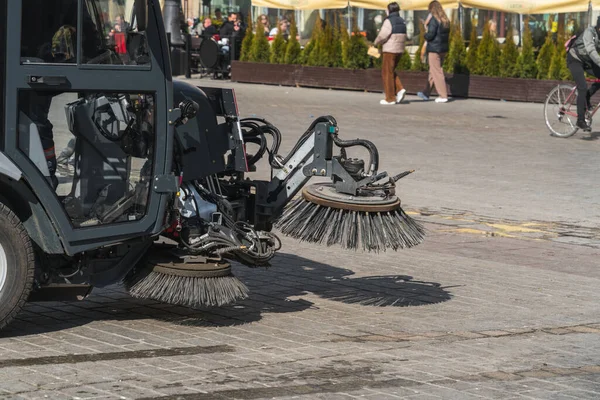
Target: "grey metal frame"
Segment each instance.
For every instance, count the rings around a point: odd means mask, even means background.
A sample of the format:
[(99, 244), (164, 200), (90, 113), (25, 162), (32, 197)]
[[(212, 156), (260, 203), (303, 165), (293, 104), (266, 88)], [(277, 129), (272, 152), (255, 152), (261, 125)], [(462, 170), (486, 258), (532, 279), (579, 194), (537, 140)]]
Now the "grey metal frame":
[(0, 174), (12, 179), (16, 181), (20, 180), (22, 176), (20, 169), (4, 154), (0, 152)]
[[(6, 27), (7, 34), (2, 45), (6, 47), (6, 77), (3, 83), (6, 101), (4, 109), (4, 148), (6, 154), (22, 172), (23, 178), (43, 205), (69, 255), (115, 243), (138, 236), (144, 236), (160, 233), (169, 193), (160, 194), (151, 190), (147, 215), (139, 221), (119, 224), (80, 228), (74, 228), (54, 192), (40, 173), (18, 147), (16, 130), (18, 113), (17, 96), (19, 90), (30, 89), (27, 76), (65, 77), (68, 82), (65, 86), (52, 87), (47, 89), (76, 92), (91, 91), (106, 91), (141, 93), (151, 93), (155, 94), (156, 116), (156, 127), (154, 163), (154, 175), (161, 176), (170, 173), (172, 161), (173, 128), (168, 122), (168, 111), (173, 108), (171, 71), (169, 56), (159, 4), (157, 0), (148, 0), (148, 25), (146, 33), (151, 54), (151, 68), (133, 66), (125, 68), (121, 66), (97, 68), (46, 64), (33, 64), (21, 65), (20, 60), (21, 13), (21, 1), (8, 1), (8, 19)], [(78, 0), (80, 16), (82, 11), (83, 0)], [(77, 44), (81, 48), (81, 39)]]

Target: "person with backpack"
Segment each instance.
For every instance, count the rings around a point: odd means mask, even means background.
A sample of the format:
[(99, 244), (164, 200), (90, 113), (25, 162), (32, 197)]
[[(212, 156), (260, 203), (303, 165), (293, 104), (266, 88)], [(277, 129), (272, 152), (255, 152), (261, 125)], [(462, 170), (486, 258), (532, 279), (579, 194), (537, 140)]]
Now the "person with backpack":
[(580, 34), (570, 39), (567, 44), (567, 65), (572, 74), (578, 90), (577, 107), (577, 127), (587, 132), (592, 130), (586, 120), (586, 110), (591, 108), (590, 100), (594, 93), (600, 89), (600, 84), (595, 83), (588, 89), (585, 72), (596, 77), (600, 77), (600, 56), (599, 52), (600, 48), (599, 34), (600, 30), (600, 18), (599, 16), (595, 26), (590, 26)]

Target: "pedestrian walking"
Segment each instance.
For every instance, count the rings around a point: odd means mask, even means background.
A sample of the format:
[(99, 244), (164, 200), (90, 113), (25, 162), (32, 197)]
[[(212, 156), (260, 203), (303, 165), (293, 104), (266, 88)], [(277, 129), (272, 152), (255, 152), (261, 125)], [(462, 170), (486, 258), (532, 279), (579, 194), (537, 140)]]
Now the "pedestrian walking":
[(384, 21), (377, 37), (374, 42), (375, 46), (382, 45), (382, 52), (383, 56), (382, 65), (382, 78), (385, 95), (385, 99), (381, 100), (379, 104), (388, 105), (400, 103), (404, 98), (406, 91), (403, 86), (395, 69), (398, 62), (405, 50), (406, 35), (407, 31), (405, 21), (399, 16), (400, 7), (397, 2), (393, 2), (387, 5), (387, 12), (388, 16)]
[(448, 102), (447, 88), (443, 68), (444, 59), (449, 50), (450, 22), (439, 1), (435, 0), (430, 3), (428, 9), (431, 16), (425, 24), (427, 29), (425, 36), (427, 43), (427, 48), (426, 48), (429, 67), (429, 78), (426, 86), (423, 91), (418, 93), (418, 97), (426, 101), (428, 100), (434, 85), (439, 95), (435, 101), (438, 103), (444, 103)]

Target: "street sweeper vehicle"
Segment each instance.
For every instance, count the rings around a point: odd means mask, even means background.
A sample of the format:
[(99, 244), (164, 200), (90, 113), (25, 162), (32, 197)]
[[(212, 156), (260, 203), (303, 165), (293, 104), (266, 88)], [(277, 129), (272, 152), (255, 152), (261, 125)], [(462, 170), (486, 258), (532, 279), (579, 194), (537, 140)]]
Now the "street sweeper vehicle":
[[(251, 268), (269, 265), (282, 244), (273, 229), (301, 240), (363, 251), (397, 250), (417, 245), (423, 238), (423, 228), (403, 212), (395, 192), (397, 181), (411, 171), (392, 176), (380, 170), (377, 147), (367, 140), (343, 140), (333, 116), (318, 117), (301, 135), (287, 156), (278, 155), (282, 136), (277, 128), (261, 118), (240, 118), (233, 90), (198, 87), (172, 79), (167, 38), (158, 0), (131, 0), (131, 17), (117, 29), (107, 27), (107, 0), (24, 0), (0, 2), (0, 74), (1, 84), (0, 109), (0, 328), (9, 324), (27, 301), (84, 299), (92, 288), (122, 283), (132, 296), (187, 306), (221, 306), (247, 297), (248, 288), (232, 274), (231, 261)], [(251, 179), (251, 174), (263, 165), (272, 170), (270, 180)], [(358, 147), (369, 153), (367, 161), (349, 157)], [(108, 10), (124, 6), (123, 0), (108, 0)], [(322, 178), (318, 184), (306, 185), (313, 176)]]

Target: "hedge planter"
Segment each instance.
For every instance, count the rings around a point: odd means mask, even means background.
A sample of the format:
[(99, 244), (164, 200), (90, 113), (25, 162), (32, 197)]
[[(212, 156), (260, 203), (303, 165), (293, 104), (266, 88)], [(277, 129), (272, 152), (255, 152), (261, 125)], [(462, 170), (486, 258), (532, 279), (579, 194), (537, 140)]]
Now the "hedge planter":
[(267, 64), (233, 61), (231, 71), (231, 80), (235, 82), (270, 84), (289, 86), (296, 86), (339, 89), (344, 89), (374, 91), (381, 91), (381, 70), (370, 69), (362, 70), (354, 70), (339, 68), (317, 67), (311, 67), (299, 65), (275, 64)]
[[(267, 64), (233, 61), (231, 72), (231, 80), (235, 82), (269, 84), (276, 85), (357, 90), (375, 92), (383, 92), (380, 69), (353, 70), (341, 68), (313, 67), (299, 65)], [(530, 102), (543, 102), (551, 89), (561, 82), (557, 81), (528, 79), (487, 77), (474, 75), (445, 74), (450, 96), (461, 97)], [(428, 78), (428, 72), (400, 71), (400, 78), (408, 93), (415, 94), (424, 88)]]

